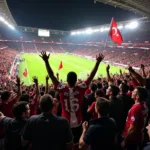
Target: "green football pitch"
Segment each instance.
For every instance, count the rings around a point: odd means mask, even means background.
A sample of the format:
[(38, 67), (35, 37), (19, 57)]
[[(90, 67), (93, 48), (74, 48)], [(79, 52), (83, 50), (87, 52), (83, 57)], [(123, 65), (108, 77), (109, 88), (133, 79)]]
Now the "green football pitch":
[[(95, 62), (94, 61), (83, 58), (69, 54), (51, 54), (49, 61), (52, 68), (55, 74), (58, 72), (60, 77), (60, 80), (66, 81), (66, 77), (68, 72), (73, 71), (77, 73), (79, 79), (84, 79), (86, 78), (88, 73), (90, 73), (90, 72), (94, 66)], [(23, 81), (25, 85), (28, 85), (33, 84), (32, 79), (33, 76), (37, 76), (39, 81), (39, 84), (45, 84), (45, 77), (47, 74), (46, 68), (44, 63), (41, 57), (40, 58), (38, 54), (22, 54), (21, 57), (24, 58), (25, 58), (25, 62), (20, 62), (19, 69), (19, 75), (21, 79), (21, 81)], [(99, 67), (98, 71), (95, 77), (95, 78), (101, 75), (104, 76), (106, 76), (106, 65), (105, 63), (101, 63)], [(115, 66), (111, 66), (110, 71), (110, 73), (119, 73), (120, 68), (119, 68)], [(26, 77), (22, 76), (24, 71), (26, 67), (28, 71), (28, 76)], [(63, 68), (60, 70), (58, 70), (58, 67), (60, 63), (61, 60), (63, 64)], [(123, 72), (127, 70), (123, 69), (122, 69)]]

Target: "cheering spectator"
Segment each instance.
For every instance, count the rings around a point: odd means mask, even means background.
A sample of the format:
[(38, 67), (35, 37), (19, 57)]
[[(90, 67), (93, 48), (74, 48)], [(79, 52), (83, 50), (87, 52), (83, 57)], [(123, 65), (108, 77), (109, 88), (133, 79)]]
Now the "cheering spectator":
[(105, 98), (101, 98), (96, 102), (96, 106), (95, 108), (98, 115), (98, 119), (95, 119), (91, 121), (90, 120), (89, 127), (87, 122), (84, 122), (82, 126), (83, 127), (83, 131), (81, 136), (80, 139), (79, 144), (79, 148), (82, 149), (89, 146), (91, 150), (112, 150), (114, 149), (114, 145), (116, 132), (116, 125), (114, 120), (108, 117), (108, 116), (110, 112), (110, 105), (108, 101), (109, 100), (103, 99)]
[(119, 93), (119, 89), (118, 87), (114, 85), (110, 85), (107, 90), (106, 92), (106, 96), (107, 95), (109, 96), (110, 104), (110, 117), (114, 118), (115, 122), (116, 120), (117, 128), (118, 132), (121, 132), (121, 119), (123, 111), (123, 105), (122, 101), (120, 101), (117, 97), (117, 96)]
[(56, 116), (52, 114), (53, 104), (53, 99), (50, 95), (46, 94), (45, 95), (41, 97), (40, 104), (40, 108), (42, 112), (40, 115), (36, 115), (31, 117), (28, 121), (22, 133), (22, 138), (24, 142), (27, 141), (31, 142), (32, 146), (32, 150), (56, 150), (66, 150), (66, 146), (68, 150), (72, 148), (72, 142), (73, 138), (70, 127), (68, 122), (65, 118), (59, 117)]
[(13, 94), (9, 91), (6, 91), (2, 92), (1, 97), (2, 102), (1, 106), (2, 104), (1, 109), (2, 112), (5, 116), (13, 118), (12, 108), (15, 103), (19, 100), (20, 94), (20, 79), (18, 76), (16, 79), (16, 83), (18, 84), (16, 84), (18, 88), (17, 95), (11, 95)]
[[(41, 57), (44, 61), (47, 69), (48, 74), (52, 81), (54, 86), (54, 89), (58, 91), (59, 93), (60, 98), (60, 102), (62, 106), (62, 117), (64, 117), (68, 119), (71, 127), (75, 131), (73, 131), (76, 136), (74, 137), (79, 137), (80, 135), (80, 126), (83, 119), (82, 112), (82, 108), (83, 98), (86, 90), (89, 85), (94, 77), (98, 69), (100, 63), (103, 59), (105, 57), (101, 54), (99, 54), (96, 58), (96, 63), (91, 73), (88, 77), (86, 81), (83, 83), (78, 84), (80, 85), (76, 85), (77, 79), (77, 74), (74, 72), (69, 72), (67, 76), (67, 78), (68, 86), (64, 85), (61, 84), (54, 75), (53, 71), (50, 66), (49, 63), (48, 58), (49, 60), (50, 54), (46, 56), (46, 52), (41, 52)], [(75, 142), (79, 141), (75, 139), (74, 139)]]
[(124, 139), (123, 143), (122, 141), (122, 145), (124, 148), (125, 146), (127, 150), (137, 150), (137, 148), (141, 146), (143, 138), (143, 130), (146, 123), (147, 118), (148, 114), (148, 109), (145, 102), (148, 96), (147, 90), (145, 88), (141, 87), (138, 87), (133, 91), (132, 96), (133, 100), (134, 98), (135, 103), (131, 108), (128, 114), (125, 127), (122, 135)]
[(120, 95), (117, 96), (117, 100), (118, 99), (122, 102), (123, 106), (123, 108), (122, 113), (123, 111), (121, 118), (122, 122), (121, 120), (121, 131), (123, 131), (125, 124), (128, 112), (134, 103), (134, 101), (135, 100), (131, 99), (131, 97), (127, 95), (128, 90), (129, 88), (125, 83), (121, 83), (119, 87), (120, 91)]
[(23, 128), (25, 125), (27, 121), (26, 117), (27, 118), (28, 118), (30, 113), (30, 109), (28, 103), (26, 102), (17, 102), (13, 107), (12, 111), (15, 118), (14, 119), (6, 117), (2, 114), (0, 117), (0, 123), (2, 128), (5, 128), (5, 133), (4, 146), (4, 150), (23, 150), (23, 148), (21, 144), (21, 138), (20, 133)]

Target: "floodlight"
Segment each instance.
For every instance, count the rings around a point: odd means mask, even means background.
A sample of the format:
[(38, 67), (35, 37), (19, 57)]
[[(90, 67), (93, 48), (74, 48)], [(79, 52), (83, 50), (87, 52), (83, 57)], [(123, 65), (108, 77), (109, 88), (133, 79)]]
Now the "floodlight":
[(104, 30), (104, 28), (100, 28), (100, 31), (103, 32)]
[(76, 34), (78, 34), (78, 35), (83, 33), (81, 31), (77, 31)]
[(125, 26), (125, 27), (130, 29), (134, 29), (138, 27), (138, 22), (136, 21), (134, 21), (130, 23)]
[(97, 29), (94, 29), (93, 32), (99, 32), (101, 30)]
[(76, 35), (76, 32), (71, 32), (71, 35)]
[(123, 25), (119, 25), (118, 28), (118, 29), (122, 29), (123, 27)]
[(5, 21), (3, 17), (0, 17), (0, 21), (4, 22)]
[(89, 29), (85, 30), (85, 33), (89, 34), (93, 33), (93, 30), (91, 28), (87, 28)]

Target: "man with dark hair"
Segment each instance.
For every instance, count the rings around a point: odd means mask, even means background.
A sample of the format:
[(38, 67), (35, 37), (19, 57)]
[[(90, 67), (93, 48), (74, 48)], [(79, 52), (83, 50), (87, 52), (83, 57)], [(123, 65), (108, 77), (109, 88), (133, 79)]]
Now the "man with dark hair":
[(97, 85), (97, 89), (100, 90), (102, 89), (102, 83), (98, 82)]
[(123, 108), (122, 113), (123, 111), (121, 119), (122, 120), (121, 123), (121, 131), (123, 131), (125, 124), (128, 112), (134, 103), (134, 101), (135, 100), (131, 99), (132, 98), (128, 95), (127, 94), (129, 88), (128, 85), (124, 84), (126, 83), (121, 83), (119, 87), (120, 91), (120, 95), (117, 96), (117, 98), (121, 101), (123, 105)]
[(97, 89), (97, 85), (95, 83), (91, 83), (90, 87), (91, 93), (85, 96), (86, 102), (87, 100), (87, 104), (89, 107), (92, 103), (96, 101), (95, 96), (95, 92)]
[(96, 107), (95, 108), (98, 115), (98, 119), (95, 119), (91, 121), (90, 120), (89, 127), (87, 122), (84, 122), (82, 126), (83, 127), (83, 131), (79, 141), (79, 148), (81, 149), (90, 146), (90, 149), (93, 150), (113, 150), (114, 148), (114, 144), (116, 132), (116, 125), (114, 120), (108, 117), (108, 116), (110, 112), (110, 105), (109, 101), (103, 98), (99, 98), (96, 103)]
[(118, 87), (114, 85), (110, 85), (107, 90), (106, 93), (106, 94), (109, 98), (110, 102), (110, 117), (114, 118), (115, 122), (116, 120), (117, 128), (118, 132), (121, 132), (121, 119), (123, 111), (123, 105), (122, 100), (121, 102), (118, 98), (117, 100), (117, 96), (119, 93), (119, 89)]
[(34, 96), (30, 96), (27, 94), (22, 94), (20, 97), (19, 101), (24, 101), (29, 103), (30, 111), (31, 109), (30, 116), (35, 115), (36, 115), (36, 110), (38, 106), (39, 102), (39, 95), (38, 82), (38, 78), (37, 77), (33, 77), (33, 81), (35, 84), (35, 90), (34, 88), (35, 91), (31, 94)]
[[(77, 85), (76, 84), (77, 80), (77, 76), (75, 72), (69, 72), (67, 76), (67, 81), (68, 85), (62, 85), (55, 76), (51, 67), (48, 60), (49, 60), (50, 54), (48, 55), (47, 56), (46, 52), (42, 51), (40, 57), (44, 60), (48, 74), (51, 79), (54, 86), (54, 89), (58, 91), (59, 92), (61, 107), (62, 105), (62, 117), (63, 117), (67, 118), (70, 124), (71, 128), (75, 128), (75, 132), (73, 132), (79, 134), (74, 137), (77, 137), (80, 133), (80, 126), (83, 119), (82, 111), (83, 105), (83, 100), (85, 92), (90, 84), (96, 73), (100, 64), (104, 57), (101, 53), (97, 56), (96, 57), (96, 62), (94, 67), (89, 76), (88, 76), (86, 81)], [(76, 130), (76, 128), (79, 128), (79, 131)], [(75, 141), (76, 142), (79, 140)]]
[(1, 113), (0, 120), (1, 127), (5, 129), (4, 147), (4, 150), (11, 150), (9, 149), (16, 150), (23, 150), (23, 148), (21, 144), (21, 138), (20, 133), (25, 125), (29, 116), (30, 112), (29, 106), (27, 102), (19, 102), (15, 104), (14, 105), (12, 111), (15, 118), (13, 119), (6, 117), (2, 114)]
[(143, 136), (143, 129), (144, 129), (148, 114), (148, 110), (147, 106), (145, 102), (148, 96), (148, 93), (146, 89), (142, 87), (136, 87), (136, 88), (132, 93), (132, 98), (134, 99), (135, 103), (131, 108), (129, 111), (127, 118), (125, 127), (122, 135), (124, 139), (124, 141), (122, 143), (123, 148), (125, 146), (127, 150), (137, 150), (138, 147), (142, 144)]
[(73, 138), (70, 127), (68, 122), (65, 118), (59, 117), (56, 116), (52, 114), (53, 107), (54, 103), (53, 104), (53, 99), (50, 95), (46, 94), (42, 97), (41, 96), (40, 104), (40, 108), (42, 112), (42, 114), (33, 116), (29, 119), (22, 133), (22, 138), (24, 141), (28, 141), (31, 142), (32, 146), (32, 150), (42, 150), (40, 149), (47, 150), (66, 150), (66, 146), (69, 149), (73, 148), (72, 147), (72, 142)]
[[(95, 113), (95, 108), (96, 102), (93, 102), (89, 108), (88, 108), (87, 112), (90, 114), (92, 114), (92, 118), (95, 119), (98, 117), (96, 111)], [(101, 90), (97, 90), (95, 93), (95, 95), (96, 101), (100, 99), (98, 98), (101, 98), (105, 96), (104, 92)]]
[(2, 102), (1, 106), (2, 104), (1, 108), (2, 106), (1, 110), (2, 112), (5, 116), (13, 118), (12, 108), (15, 103), (19, 100), (20, 94), (20, 79), (17, 75), (16, 80), (16, 84), (18, 88), (17, 94), (13, 96), (12, 97), (12, 93), (8, 91), (6, 91), (2, 92), (1, 97)]

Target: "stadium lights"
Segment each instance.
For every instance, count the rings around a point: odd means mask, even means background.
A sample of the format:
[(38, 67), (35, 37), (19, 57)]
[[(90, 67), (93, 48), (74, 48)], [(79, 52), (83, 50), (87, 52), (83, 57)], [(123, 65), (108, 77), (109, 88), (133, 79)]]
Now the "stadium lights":
[(76, 32), (71, 32), (71, 35), (76, 35)]
[(125, 26), (125, 28), (132, 29), (134, 29), (138, 27), (138, 22), (136, 21), (134, 21), (130, 23)]
[(103, 32), (104, 30), (104, 28), (100, 28), (100, 32)]
[(6, 21), (3, 17), (0, 17), (0, 21), (7, 25), (8, 27), (14, 30), (15, 29), (14, 26), (13, 26)]
[(86, 30), (85, 31), (86, 34), (90, 34), (93, 33), (93, 30), (90, 28)]
[(109, 31), (109, 29), (110, 28), (106, 27), (105, 26), (104, 31)]
[(99, 32), (101, 30), (99, 29), (94, 29), (93, 32)]
[(118, 29), (122, 29), (123, 27), (123, 25), (119, 25), (118, 28)]

